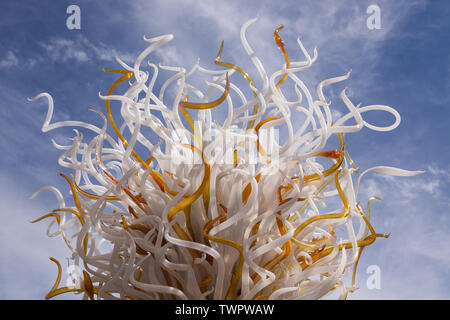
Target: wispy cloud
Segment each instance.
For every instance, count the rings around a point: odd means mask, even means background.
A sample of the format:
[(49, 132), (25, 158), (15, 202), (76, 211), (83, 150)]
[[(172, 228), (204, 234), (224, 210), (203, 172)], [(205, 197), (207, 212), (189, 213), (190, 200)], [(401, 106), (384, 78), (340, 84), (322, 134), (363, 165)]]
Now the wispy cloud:
[(128, 62), (133, 61), (136, 57), (132, 54), (126, 52), (122, 52), (109, 47), (102, 43), (94, 44), (86, 37), (81, 34), (74, 39), (54, 38), (46, 42), (41, 42), (40, 45), (46, 54), (52, 61), (61, 62), (73, 61), (81, 63), (89, 61), (113, 61), (117, 57)]
[[(428, 171), (421, 175), (410, 179), (403, 179), (395, 177), (383, 175), (379, 175), (377, 183), (370, 179), (370, 181), (366, 188), (370, 188), (374, 185), (382, 185), (384, 190), (397, 190), (398, 197), (398, 201), (404, 204), (408, 203), (413, 200), (427, 195), (441, 202), (450, 206), (450, 198), (447, 193), (450, 183), (450, 174), (449, 170), (443, 169), (433, 165), (428, 165)], [(367, 190), (366, 193), (370, 193)]]
[(74, 41), (65, 39), (55, 39), (49, 43), (43, 43), (41, 44), (50, 59), (56, 61), (62, 61), (64, 62), (68, 60), (75, 60), (79, 62), (84, 62), (88, 60), (87, 54), (84, 50), (77, 48)]
[(0, 61), (0, 68), (7, 68), (11, 67), (16, 66), (19, 64), (19, 61), (17, 57), (12, 51), (8, 51), (6, 54), (6, 56), (1, 60)]

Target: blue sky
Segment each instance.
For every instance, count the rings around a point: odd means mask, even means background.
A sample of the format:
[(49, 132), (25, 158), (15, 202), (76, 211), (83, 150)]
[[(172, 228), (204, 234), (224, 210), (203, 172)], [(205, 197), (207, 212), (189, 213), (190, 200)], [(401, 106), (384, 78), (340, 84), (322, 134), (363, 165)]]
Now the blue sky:
[[(450, 8), (448, 1), (403, 0), (287, 1), (70, 1), (20, 1), (2, 0), (0, 4), (0, 132), (2, 136), (0, 140), (0, 209), (2, 220), (0, 228), (0, 299), (42, 299), (50, 288), (56, 275), (56, 267), (47, 257), (53, 256), (63, 262), (68, 253), (61, 239), (46, 238), (45, 223), (33, 224), (28, 222), (56, 207), (57, 203), (51, 194), (43, 194), (30, 202), (29, 197), (42, 186), (54, 185), (67, 194), (68, 189), (58, 174), (57, 160), (60, 152), (52, 147), (51, 138), (62, 143), (74, 134), (69, 129), (59, 129), (45, 134), (40, 130), (47, 111), (45, 102), (28, 103), (26, 98), (48, 91), (56, 101), (53, 121), (73, 119), (101, 124), (101, 120), (86, 109), (93, 107), (103, 110), (103, 101), (98, 98), (98, 92), (105, 94), (113, 79), (110, 74), (103, 73), (102, 68), (118, 68), (115, 55), (131, 63), (146, 46), (142, 38), (171, 33), (176, 37), (172, 42), (154, 53), (154, 60), (165, 64), (191, 67), (199, 57), (203, 67), (212, 68), (221, 40), (225, 40), (224, 56), (230, 61), (240, 61), (244, 55), (239, 39), (240, 26), (249, 19), (257, 17), (258, 21), (249, 29), (248, 38), (268, 70), (275, 71), (284, 61), (273, 41), (273, 30), (281, 24), (286, 25), (281, 34), (291, 57), (302, 58), (296, 43), (299, 35), (309, 53), (317, 45), (319, 59), (304, 76), (305, 81), (313, 86), (323, 79), (342, 75), (351, 69), (353, 74), (345, 84), (339, 84), (325, 92), (334, 100), (338, 100), (338, 94), (346, 85), (353, 100), (367, 104), (383, 104), (397, 108), (403, 121), (395, 131), (383, 133), (366, 129), (347, 138), (350, 153), (361, 169), (379, 165), (395, 166), (410, 170), (426, 170), (425, 174), (409, 178), (392, 178), (370, 173), (363, 182), (360, 196), (363, 204), (370, 195), (380, 196), (385, 201), (373, 203), (374, 228), (381, 233), (392, 233), (389, 239), (381, 239), (365, 250), (359, 265), (358, 278), (359, 290), (349, 297), (359, 299), (450, 299), (450, 261), (450, 197), (449, 134), (450, 44), (448, 40)], [(67, 30), (66, 25), (66, 7), (76, 3), (81, 9), (81, 30)], [(381, 290), (369, 290), (365, 285), (368, 265), (379, 265), (381, 272)], [(381, 8), (381, 30), (368, 30), (366, 8), (374, 3)], [(392, 120), (389, 116), (366, 114), (369, 122), (386, 125)]]

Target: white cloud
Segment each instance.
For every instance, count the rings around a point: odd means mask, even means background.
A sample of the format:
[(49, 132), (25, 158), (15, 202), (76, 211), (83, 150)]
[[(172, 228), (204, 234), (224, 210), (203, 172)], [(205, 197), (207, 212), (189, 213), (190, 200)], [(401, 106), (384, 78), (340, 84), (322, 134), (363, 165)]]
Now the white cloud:
[(104, 61), (113, 61), (117, 57), (126, 62), (133, 62), (137, 56), (135, 54), (131, 54), (126, 52), (119, 51), (113, 48), (111, 48), (102, 43), (98, 43), (94, 44), (86, 37), (81, 36), (75, 41), (75, 45), (79, 47), (85, 48), (89, 55), (99, 60)]
[(371, 176), (363, 178), (361, 182), (360, 195), (367, 196), (387, 194), (393, 195), (393, 192), (398, 195), (399, 201), (409, 201), (425, 194), (441, 201), (447, 201), (449, 204), (448, 196), (445, 190), (450, 183), (450, 170), (441, 168), (434, 164), (428, 166), (424, 173), (414, 177), (408, 178), (397, 177), (381, 174), (371, 174)]
[(440, 202), (450, 204), (450, 200), (445, 190), (450, 181), (450, 174), (448, 170), (442, 169), (435, 166), (429, 166), (427, 171), (425, 173), (413, 178), (400, 178), (383, 175), (379, 175), (379, 183), (390, 189), (397, 190), (396, 192), (399, 196), (399, 201), (404, 202), (408, 202), (414, 199), (425, 196), (429, 196)]
[(383, 193), (382, 189), (381, 188), (381, 184), (375, 180), (370, 178), (365, 179), (367, 180), (363, 180), (363, 183), (361, 184), (361, 188), (359, 193), (361, 194), (360, 197), (365, 198), (363, 199), (368, 198), (372, 196), (376, 196), (381, 197)]
[(3, 69), (18, 67), (32, 67), (39, 61), (35, 58), (28, 58), (26, 59), (20, 58), (12, 51), (10, 50), (9, 49), (3, 59), (0, 60), (0, 68), (5, 68)]
[(64, 62), (68, 61), (85, 62), (93, 60), (108, 61), (113, 61), (115, 57), (118, 57), (124, 61), (129, 62), (135, 59), (134, 55), (133, 55), (110, 48), (101, 43), (97, 44), (93, 44), (89, 39), (82, 35), (81, 35), (72, 40), (60, 38), (54, 38), (47, 42), (41, 42), (40, 44), (48, 56), (51, 60)]
[(55, 61), (59, 60), (64, 62), (68, 60), (72, 60), (73, 59), (80, 62), (85, 62), (87, 59), (87, 54), (82, 50), (75, 48), (75, 44), (73, 40), (59, 39), (55, 39), (48, 43), (42, 43), (41, 45), (45, 50), (49, 57), (51, 59)]
[(165, 47), (164, 45), (164, 50), (156, 50), (156, 54), (157, 54), (160, 60), (160, 64), (162, 65), (169, 66), (181, 66), (180, 62), (182, 62), (183, 58), (179, 51), (175, 45), (166, 45)]
[(433, 175), (442, 177), (443, 180), (448, 182), (449, 184), (450, 182), (450, 170), (448, 169), (443, 169), (439, 168), (435, 165), (430, 165), (427, 167), (427, 171), (431, 173)]
[(0, 68), (6, 68), (13, 67), (18, 65), (19, 61), (17, 57), (12, 51), (8, 51), (5, 57), (1, 60), (0, 61)]

